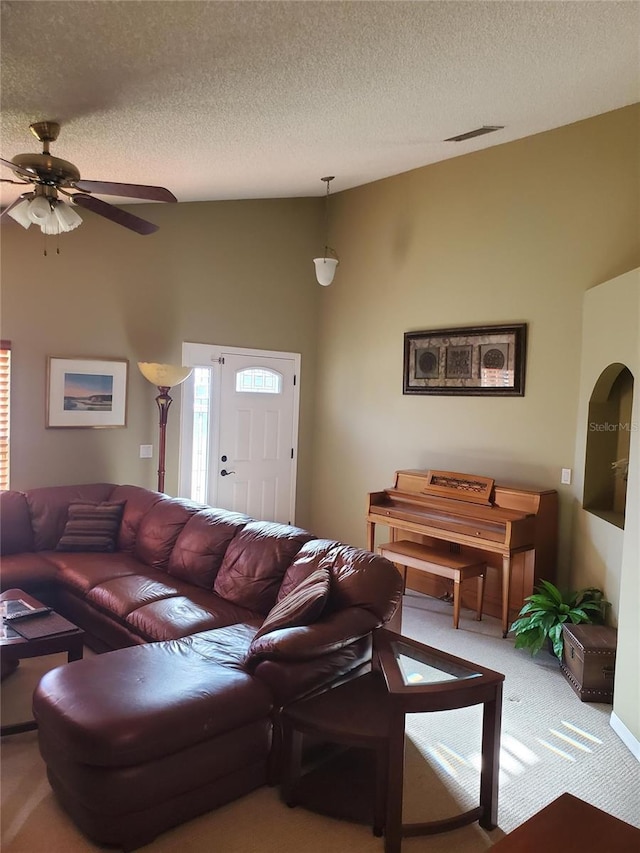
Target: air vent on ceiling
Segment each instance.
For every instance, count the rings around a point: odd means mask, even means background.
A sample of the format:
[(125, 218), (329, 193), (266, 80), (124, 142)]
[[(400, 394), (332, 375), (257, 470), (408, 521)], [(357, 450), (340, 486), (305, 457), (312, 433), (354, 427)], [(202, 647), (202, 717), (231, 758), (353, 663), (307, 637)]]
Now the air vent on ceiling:
[(483, 126), (481, 127), (449, 138), (444, 140), (445, 141), (459, 142), (490, 133), (491, 133), (504, 128), (504, 126)]

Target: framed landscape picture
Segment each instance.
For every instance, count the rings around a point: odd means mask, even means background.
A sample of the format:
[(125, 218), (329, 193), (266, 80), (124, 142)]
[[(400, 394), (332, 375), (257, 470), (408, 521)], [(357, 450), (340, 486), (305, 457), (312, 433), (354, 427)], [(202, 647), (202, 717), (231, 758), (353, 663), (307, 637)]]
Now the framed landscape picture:
[(126, 413), (128, 369), (128, 361), (123, 359), (76, 359), (49, 357), (47, 363), (46, 428), (98, 428), (121, 427), (126, 426)]
[(404, 333), (404, 361), (403, 394), (416, 394), (498, 396), (524, 396), (527, 325), (523, 323), (510, 325), (445, 329)]

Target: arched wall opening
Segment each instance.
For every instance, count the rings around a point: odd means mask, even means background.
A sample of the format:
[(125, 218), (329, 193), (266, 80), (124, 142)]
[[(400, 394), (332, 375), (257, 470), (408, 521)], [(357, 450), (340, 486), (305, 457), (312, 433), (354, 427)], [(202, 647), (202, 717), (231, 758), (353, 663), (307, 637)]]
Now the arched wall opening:
[(633, 427), (632, 410), (634, 376), (624, 364), (614, 362), (604, 369), (595, 384), (589, 402), (584, 479), (583, 508), (624, 530), (626, 504), (627, 482), (631, 435)]

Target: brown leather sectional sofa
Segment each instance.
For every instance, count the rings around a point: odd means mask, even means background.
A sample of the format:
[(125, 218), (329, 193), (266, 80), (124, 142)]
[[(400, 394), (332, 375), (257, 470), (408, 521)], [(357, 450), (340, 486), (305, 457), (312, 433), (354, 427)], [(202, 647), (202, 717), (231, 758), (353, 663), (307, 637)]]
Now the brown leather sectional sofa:
[[(21, 588), (47, 602), (86, 631), (88, 644), (103, 654), (54, 669), (43, 678), (34, 695), (34, 713), (39, 725), (39, 743), (53, 790), (76, 824), (93, 840), (131, 850), (152, 840), (160, 832), (242, 795), (278, 776), (278, 712), (291, 701), (361, 672), (369, 666), (371, 631), (390, 620), (401, 597), (402, 579), (392, 564), (379, 556), (334, 541), (319, 539), (296, 527), (254, 521), (248, 517), (170, 497), (135, 486), (90, 483), (0, 494), (1, 589)], [(70, 506), (80, 504), (122, 504), (114, 551), (57, 550), (66, 537)]]

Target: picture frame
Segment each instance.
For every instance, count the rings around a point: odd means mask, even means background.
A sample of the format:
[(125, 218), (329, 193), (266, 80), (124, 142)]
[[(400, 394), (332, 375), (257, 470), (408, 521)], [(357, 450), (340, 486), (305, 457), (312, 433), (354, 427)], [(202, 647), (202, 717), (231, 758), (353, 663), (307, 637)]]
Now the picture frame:
[(112, 358), (67, 358), (48, 356), (47, 361), (46, 398), (46, 428), (114, 428), (126, 426), (128, 371), (128, 360)]
[(525, 379), (527, 323), (504, 325), (463, 327), (404, 333), (403, 393), (407, 394), (498, 396), (525, 396)]

